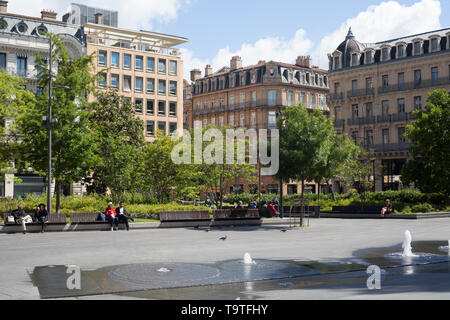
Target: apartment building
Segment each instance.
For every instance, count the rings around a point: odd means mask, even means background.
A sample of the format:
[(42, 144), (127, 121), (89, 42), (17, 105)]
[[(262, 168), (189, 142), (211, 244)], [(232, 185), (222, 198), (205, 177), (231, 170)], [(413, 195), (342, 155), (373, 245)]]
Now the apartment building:
[[(31, 17), (8, 12), (8, 1), (0, 1), (0, 68), (10, 74), (24, 79), (23, 88), (29, 90), (36, 92), (43, 90), (38, 84), (35, 66), (37, 52), (43, 57), (48, 56), (49, 46), (48, 39), (42, 34), (48, 32), (59, 35), (69, 54), (74, 58), (84, 56), (86, 52), (85, 47), (82, 28), (80, 26), (70, 25), (64, 22), (57, 20), (57, 15), (54, 11), (43, 10), (40, 17)], [(14, 183), (14, 174), (15, 172), (13, 163), (9, 172), (0, 179), (0, 197), (15, 197), (29, 193), (35, 193), (39, 194), (43, 192), (45, 182), (45, 178), (31, 173), (18, 176), (22, 181), (19, 185)], [(81, 184), (73, 184), (67, 192), (74, 194), (81, 194)]]
[(345, 132), (359, 145), (374, 152), (376, 158), (372, 176), (377, 191), (401, 188), (400, 173), (403, 165), (409, 157), (408, 150), (409, 145), (404, 136), (406, 126), (414, 121), (412, 114), (414, 110), (422, 109), (427, 101), (428, 93), (440, 88), (450, 91), (450, 28), (442, 29), (375, 43), (362, 43), (357, 40), (350, 29), (345, 39), (333, 53), (329, 54), (329, 79), (331, 91), (327, 99), (331, 114), (334, 118), (335, 129), (339, 132)]
[(96, 54), (96, 72), (101, 72), (102, 76), (97, 83), (100, 88), (112, 87), (117, 89), (119, 93), (136, 104), (135, 114), (144, 121), (146, 140), (151, 141), (154, 137), (157, 130), (169, 134), (182, 127), (183, 123), (183, 64), (180, 53), (174, 46), (187, 42), (186, 38), (145, 31), (133, 31), (109, 26), (102, 24), (102, 14), (96, 14), (96, 23), (89, 23), (84, 25), (84, 31), (86, 39), (87, 54)]
[[(326, 97), (329, 92), (327, 71), (313, 66), (310, 56), (299, 56), (294, 64), (271, 61), (260, 61), (255, 65), (244, 67), (241, 57), (235, 56), (230, 60), (230, 66), (224, 67), (214, 73), (210, 65), (206, 66), (203, 78), (200, 70), (196, 69), (191, 71), (191, 84), (185, 83), (184, 120), (185, 126), (191, 128), (212, 125), (220, 128), (224, 125), (258, 129), (276, 129), (276, 115), (289, 105), (296, 105), (300, 102), (309, 109), (319, 109), (328, 114), (329, 110), (326, 101)], [(279, 184), (270, 176), (261, 176), (261, 192), (279, 193)], [(249, 185), (244, 181), (237, 179), (234, 185), (241, 191), (253, 193), (257, 192), (258, 186), (254, 184)], [(283, 186), (284, 194), (299, 193), (302, 185), (296, 182), (290, 182)], [(315, 184), (311, 187), (315, 190)]]

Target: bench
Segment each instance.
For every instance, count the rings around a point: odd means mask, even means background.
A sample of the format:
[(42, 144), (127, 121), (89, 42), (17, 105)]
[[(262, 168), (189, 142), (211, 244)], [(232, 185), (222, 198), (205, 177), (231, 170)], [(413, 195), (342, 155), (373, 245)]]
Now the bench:
[[(71, 227), (70, 225), (71, 230), (76, 230), (78, 225), (82, 225), (83, 227), (79, 229), (88, 230), (110, 230), (110, 224), (108, 220), (103, 221), (101, 220), (97, 220), (99, 212), (74, 212), (70, 214), (70, 221)], [(119, 229), (125, 229), (125, 224), (120, 221), (119, 224)]]
[(159, 212), (160, 222), (160, 227), (189, 227), (210, 226), (211, 222), (210, 214), (208, 210), (195, 210), (191, 211), (163, 211)]
[[(53, 213), (47, 216), (48, 220), (46, 224), (47, 226), (46, 231), (50, 231), (62, 229), (66, 224), (66, 214), (62, 213)], [(8, 232), (22, 232), (22, 225), (14, 222), (8, 222), (7, 216), (13, 216), (9, 213), (4, 213), (4, 226), (8, 228)], [(41, 230), (41, 222), (26, 223), (27, 232), (37, 232)], [(34, 214), (30, 214), (26, 213), (33, 218)]]
[(258, 209), (220, 209), (213, 211), (214, 224), (218, 226), (233, 225), (261, 225), (261, 218)]
[(383, 205), (372, 205), (370, 206), (366, 206), (362, 207), (358, 206), (334, 206), (333, 205), (331, 214), (380, 214), (383, 207), (386, 207)]
[[(291, 207), (284, 207), (284, 213), (283, 217), (285, 218), (290, 217), (299, 217), (301, 216), (302, 208), (301, 206), (293, 206), (291, 212)], [(320, 218), (320, 206), (305, 206), (304, 213), (304, 217), (316, 218)]]

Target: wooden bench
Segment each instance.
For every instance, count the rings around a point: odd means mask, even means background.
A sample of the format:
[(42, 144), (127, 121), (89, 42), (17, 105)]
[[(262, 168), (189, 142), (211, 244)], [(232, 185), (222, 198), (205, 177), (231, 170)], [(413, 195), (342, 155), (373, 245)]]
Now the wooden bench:
[[(62, 213), (53, 213), (47, 216), (48, 220), (46, 223), (46, 231), (59, 231), (63, 230), (66, 225), (66, 214)], [(13, 216), (9, 213), (4, 213), (4, 225), (7, 229), (6, 233), (11, 233), (22, 232), (22, 225), (14, 222), (8, 222), (7, 216)], [(32, 223), (26, 223), (27, 232), (37, 232), (41, 231), (41, 223), (33, 221)], [(26, 214), (29, 215), (33, 218), (34, 214)]]
[(220, 209), (213, 211), (214, 224), (218, 226), (233, 225), (261, 225), (261, 218), (258, 209)]
[[(110, 222), (106, 219), (105, 221), (97, 220), (98, 216), (100, 212), (74, 212), (70, 214), (70, 230), (110, 230), (111, 226), (110, 227)], [(125, 229), (126, 227), (124, 221), (119, 221), (119, 229)], [(77, 228), (79, 224), (82, 228)]]
[(163, 211), (159, 212), (160, 222), (160, 227), (189, 227), (210, 226), (211, 222), (210, 214), (208, 210), (195, 210), (191, 211)]
[(333, 205), (331, 214), (381, 214), (381, 210), (386, 206), (382, 205), (372, 205), (370, 206), (366, 206), (362, 207), (358, 206), (334, 206)]

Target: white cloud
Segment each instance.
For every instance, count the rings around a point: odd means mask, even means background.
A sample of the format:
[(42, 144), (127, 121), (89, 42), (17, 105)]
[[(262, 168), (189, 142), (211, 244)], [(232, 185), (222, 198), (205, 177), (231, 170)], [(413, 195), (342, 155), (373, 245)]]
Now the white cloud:
[(218, 50), (217, 54), (211, 59), (203, 60), (195, 57), (195, 52), (186, 49), (182, 50), (186, 80), (189, 79), (189, 70), (196, 68), (203, 70), (206, 64), (211, 64), (214, 71), (224, 66), (228, 66), (232, 56), (237, 55), (242, 57), (244, 65), (250, 65), (256, 63), (260, 60), (271, 60), (292, 63), (298, 55), (312, 55), (313, 63), (328, 70), (328, 61), (327, 54), (332, 53), (345, 38), (350, 25), (356, 38), (359, 42), (375, 42), (432, 30), (440, 28), (439, 18), (441, 14), (440, 0), (421, 0), (409, 6), (404, 6), (395, 1), (382, 2), (378, 5), (368, 7), (366, 11), (361, 12), (355, 17), (348, 19), (333, 32), (325, 36), (315, 46), (312, 40), (308, 39), (306, 32), (302, 29), (297, 30), (292, 38), (287, 40), (277, 37), (260, 39), (253, 43), (245, 43), (238, 49), (233, 51), (227, 46)]
[(165, 23), (173, 20), (177, 18), (177, 14), (183, 4), (191, 2), (188, 0), (110, 0), (106, 2), (103, 0), (79, 0), (75, 1), (69, 0), (26, 0), (22, 1), (16, 0), (10, 0), (8, 4), (8, 11), (11, 12), (34, 16), (40, 16), (41, 9), (50, 9), (58, 13), (58, 19), (61, 19), (62, 15), (68, 11), (71, 2), (83, 4), (90, 6), (119, 11), (119, 27), (134, 29), (154, 29), (154, 22), (161, 22)]
[(359, 13), (356, 17), (348, 19), (334, 32), (324, 37), (314, 51), (313, 56), (319, 56), (324, 58), (321, 61), (321, 67), (327, 68), (327, 54), (332, 53), (345, 38), (350, 26), (357, 40), (364, 43), (371, 43), (438, 29), (440, 28), (439, 18), (441, 14), (440, 0), (421, 0), (410, 6), (404, 6), (395, 1), (384, 2), (377, 6), (370, 6), (366, 11)]

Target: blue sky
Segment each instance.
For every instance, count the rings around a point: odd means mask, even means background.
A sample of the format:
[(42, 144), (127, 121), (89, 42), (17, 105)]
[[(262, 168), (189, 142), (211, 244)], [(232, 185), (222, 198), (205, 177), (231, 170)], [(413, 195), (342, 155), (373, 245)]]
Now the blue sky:
[(43, 8), (56, 10), (61, 18), (71, 2), (75, 2), (119, 11), (119, 26), (124, 28), (149, 30), (181, 36), (189, 38), (189, 43), (181, 46), (185, 65), (185, 76), (193, 67), (203, 70), (206, 64), (212, 64), (214, 71), (228, 64), (232, 55), (241, 55), (245, 65), (252, 64), (260, 60), (274, 60), (286, 62), (294, 62), (296, 56), (308, 54), (312, 56), (314, 64), (327, 68), (327, 53), (331, 53), (344, 38), (350, 25), (357, 39), (363, 42), (373, 42), (441, 28), (450, 27), (450, 0), (357, 0), (318, 0), (314, 1), (293, 0), (127, 0), (10, 0), (8, 11), (38, 16)]

